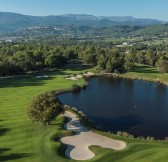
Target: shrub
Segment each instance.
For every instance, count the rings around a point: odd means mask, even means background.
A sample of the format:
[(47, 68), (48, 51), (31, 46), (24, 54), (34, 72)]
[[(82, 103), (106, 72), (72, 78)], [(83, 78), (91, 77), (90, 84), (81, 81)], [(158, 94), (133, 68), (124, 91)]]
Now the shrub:
[(155, 140), (155, 137), (151, 137), (150, 139), (151, 141)]
[(145, 140), (145, 138), (141, 136), (137, 137), (138, 139)]
[(151, 141), (155, 139), (156, 138), (152, 137), (148, 136), (146, 139), (146, 140)]
[(73, 107), (71, 107), (72, 110), (76, 112), (78, 111), (77, 108)]
[(81, 117), (86, 118), (86, 116), (82, 111), (78, 111), (78, 113)]
[(134, 136), (132, 135), (127, 136), (130, 138), (134, 138)]
[(123, 132), (123, 136), (125, 137), (129, 137), (130, 134), (126, 132)]
[(81, 90), (81, 87), (79, 85), (75, 84), (72, 85), (72, 90), (75, 92), (77, 92)]
[(120, 131), (118, 131), (117, 134), (118, 136), (122, 136), (124, 134)]
[(84, 89), (88, 86), (88, 82), (86, 80), (85, 82), (82, 86), (81, 88)]
[(64, 109), (68, 110), (69, 108), (70, 110), (70, 106), (66, 105), (64, 105)]
[(118, 69), (114, 69), (114, 73), (119, 74), (120, 74), (120, 71)]

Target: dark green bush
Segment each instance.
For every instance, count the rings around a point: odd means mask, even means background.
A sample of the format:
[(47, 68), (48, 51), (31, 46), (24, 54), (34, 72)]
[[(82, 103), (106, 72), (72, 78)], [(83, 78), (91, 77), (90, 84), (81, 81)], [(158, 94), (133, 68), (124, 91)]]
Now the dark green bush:
[(78, 84), (73, 84), (72, 86), (72, 90), (75, 92), (77, 92), (81, 90), (81, 86), (77, 85)]

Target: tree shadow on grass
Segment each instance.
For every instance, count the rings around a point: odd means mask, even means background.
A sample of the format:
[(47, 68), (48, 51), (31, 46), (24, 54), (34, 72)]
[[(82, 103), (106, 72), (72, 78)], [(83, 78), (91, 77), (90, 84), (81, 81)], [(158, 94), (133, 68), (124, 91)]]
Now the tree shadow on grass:
[(157, 69), (151, 68), (146, 66), (142, 66), (140, 67), (136, 67), (134, 71), (133, 69), (133, 72), (142, 73), (148, 73), (157, 74), (158, 73)]
[(94, 67), (95, 66), (90, 65), (86, 65), (82, 64), (78, 65), (80, 64), (69, 64), (71, 65), (67, 65), (63, 68), (65, 69), (73, 71), (78, 71), (90, 69)]
[[(58, 75), (67, 75), (68, 74), (65, 70), (67, 69), (65, 68), (59, 68), (59, 69), (44, 71), (35, 73), (33, 76), (35, 77), (36, 76), (48, 75), (50, 79), (51, 78), (54, 76), (54, 77)], [(47, 78), (42, 78), (45, 79), (49, 79)]]
[(61, 157), (66, 158), (65, 156), (65, 152), (67, 148), (67, 145), (66, 145), (61, 142), (60, 144), (61, 144), (58, 150), (58, 153)]
[(157, 74), (159, 72), (157, 70), (153, 69), (142, 69), (144, 70), (140, 69), (135, 69), (134, 72), (141, 73), (148, 73)]
[(5, 134), (9, 131), (11, 130), (8, 128), (0, 128), (0, 136), (6, 135)]
[(46, 83), (43, 81), (48, 80), (52, 80), (53, 78), (54, 77), (43, 78), (39, 79), (34, 77), (35, 76), (18, 76), (16, 77), (15, 77), (3, 80), (0, 81), (0, 88), (13, 87), (17, 87), (32, 86), (40, 86), (44, 84)]
[[(21, 159), (22, 158), (31, 156), (33, 154), (27, 153), (13, 153), (11, 154), (7, 152), (12, 150), (9, 148), (0, 148), (0, 162), (6, 162), (7, 161)], [(10, 132), (10, 129), (8, 128), (2, 128), (4, 127), (0, 128), (0, 137), (5, 135), (9, 130)], [(1, 119), (0, 121), (2, 121)]]
[(23, 158), (28, 157), (32, 155), (31, 153), (17, 153), (7, 154), (5, 153), (9, 151), (12, 149), (6, 148), (0, 148), (0, 162), (6, 162), (11, 160), (15, 160)]
[[(12, 77), (7, 79), (1, 80), (0, 81), (0, 88), (12, 87), (16, 87), (33, 86), (41, 86), (47, 83), (45, 81), (53, 80), (54, 79), (58, 76), (61, 75), (66, 75), (64, 76), (71, 74), (67, 72), (64, 71), (67, 69), (56, 69), (58, 70), (50, 71), (39, 72), (37, 73), (32, 75), (18, 76)], [(48, 77), (36, 78), (36, 76), (42, 76), (44, 75)]]
[(64, 130), (65, 128), (64, 127), (64, 123), (66, 123), (66, 119), (65, 118), (62, 124), (62, 122), (58, 123), (56, 121), (57, 119), (54, 120), (54, 121), (50, 123), (50, 126), (56, 126), (58, 128), (56, 129)]
[[(60, 75), (69, 75), (76, 71), (86, 70), (93, 67), (94, 66), (88, 65), (81, 65), (75, 64), (73, 65), (67, 65), (59, 69), (57, 69), (50, 71), (43, 71), (34, 73), (30, 75), (15, 76), (7, 79), (0, 80), (0, 88), (12, 87), (16, 87), (33, 86), (41, 86), (47, 83), (45, 81), (49, 80), (53, 80), (55, 78)], [(40, 78), (36, 78), (36, 76), (43, 76), (41, 75), (46, 75), (49, 77)], [(71, 71), (73, 72), (66, 72), (66, 70)]]

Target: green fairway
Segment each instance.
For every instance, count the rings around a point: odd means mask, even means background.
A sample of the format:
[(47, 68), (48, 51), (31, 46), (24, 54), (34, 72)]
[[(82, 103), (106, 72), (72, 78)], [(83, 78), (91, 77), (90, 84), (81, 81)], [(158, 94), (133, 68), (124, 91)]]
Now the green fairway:
[(130, 72), (124, 74), (124, 76), (131, 78), (141, 78), (148, 79), (152, 81), (152, 80), (155, 81), (159, 81), (163, 83), (168, 85), (168, 74), (163, 74), (163, 75), (159, 73), (157, 69), (153, 67), (152, 68), (145, 65), (136, 64), (135, 69), (134, 71)]
[[(64, 121), (63, 117), (59, 117), (49, 126), (43, 126), (38, 123), (31, 123), (27, 117), (26, 112), (27, 105), (35, 95), (49, 90), (53, 90), (70, 88), (73, 83), (83, 84), (83, 80), (81, 79), (77, 81), (66, 80), (65, 77), (71, 74), (76, 73), (80, 73), (84, 71), (84, 68), (74, 67), (72, 68), (62, 69), (51, 72), (43, 72), (43, 74), (48, 75), (50, 78), (40, 79), (36, 79), (33, 75), (27, 76), (20, 76), (0, 81), (0, 162), (6, 161), (15, 162), (71, 162), (74, 160), (67, 159), (64, 155), (64, 147), (60, 147), (60, 143), (58, 141), (59, 137), (63, 135), (72, 134), (63, 129)], [(111, 162), (115, 161), (120, 162), (148, 162), (146, 161), (153, 162), (166, 162), (168, 158), (168, 142), (148, 141), (141, 140), (137, 139), (129, 139), (124, 137), (120, 137), (100, 132), (99, 133), (127, 142), (127, 148), (121, 151), (115, 151), (92, 146), (91, 148), (96, 154), (95, 158), (88, 161), (96, 162)], [(156, 69), (149, 69), (145, 67), (138, 67), (135, 72), (131, 72), (124, 75), (131, 77), (151, 77), (152, 79), (160, 77), (164, 82), (168, 83), (168, 75), (166, 74), (162, 76), (156, 72)], [(90, 72), (90, 69), (86, 70)]]

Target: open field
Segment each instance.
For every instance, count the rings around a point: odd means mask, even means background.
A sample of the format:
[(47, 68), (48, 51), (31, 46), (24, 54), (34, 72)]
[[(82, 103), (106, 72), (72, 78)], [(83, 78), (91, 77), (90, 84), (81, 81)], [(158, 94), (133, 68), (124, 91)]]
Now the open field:
[[(40, 124), (36, 123), (31, 123), (27, 117), (26, 113), (26, 109), (27, 105), (34, 96), (47, 90), (60, 89), (70, 88), (73, 83), (77, 83), (82, 84), (84, 80), (80, 79), (76, 81), (68, 80), (64, 78), (73, 73), (80, 73), (85, 69), (76, 66), (72, 68), (62, 69), (56, 71), (50, 72), (45, 72), (37, 75), (48, 75), (48, 78), (38, 79), (32, 76), (28, 76), (16, 77), (0, 81), (0, 161), (21, 162), (73, 162), (74, 160), (67, 159), (64, 155), (65, 148), (64, 146), (60, 147), (60, 143), (56, 141), (63, 135), (69, 135), (73, 132), (69, 132), (63, 129), (64, 122), (64, 118), (60, 117), (52, 123), (52, 125), (45, 127)], [(127, 148), (121, 151), (116, 151), (108, 149), (104, 149), (99, 147), (92, 146), (91, 149), (96, 155), (93, 159), (87, 161), (94, 162), (110, 162), (114, 161), (121, 162), (133, 161), (140, 162), (144, 162), (148, 161), (155, 162), (166, 162), (168, 158), (168, 142), (151, 141), (147, 141), (136, 139), (129, 139), (124, 137), (120, 137), (110, 134), (99, 132), (100, 133), (119, 140), (125, 141), (127, 144)], [(156, 69), (143, 67), (139, 66), (141, 67), (136, 68), (136, 72), (131, 72), (124, 75), (131, 77), (148, 77), (154, 79), (161, 78), (164, 82), (168, 83), (168, 74), (162, 75), (157, 73)], [(86, 70), (90, 72), (90, 69)]]

